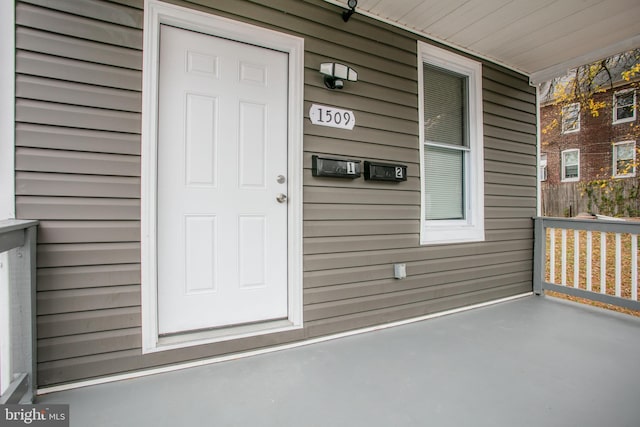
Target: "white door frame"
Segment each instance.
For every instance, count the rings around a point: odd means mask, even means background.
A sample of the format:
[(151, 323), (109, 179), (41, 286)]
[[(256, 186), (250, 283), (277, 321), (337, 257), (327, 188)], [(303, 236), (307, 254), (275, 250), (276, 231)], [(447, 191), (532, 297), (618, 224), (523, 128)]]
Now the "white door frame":
[[(142, 154), (141, 167), (141, 259), (142, 351), (146, 353), (293, 329), (302, 328), (302, 143), (304, 63), (304, 44), (303, 39), (252, 25), (154, 0), (145, 0), (145, 10), (143, 56)], [(288, 299), (288, 321), (284, 324), (276, 324), (269, 328), (258, 324), (254, 330), (243, 329), (229, 334), (202, 335), (187, 341), (160, 341), (158, 335), (157, 279), (157, 218), (156, 214), (157, 198), (157, 134), (159, 50), (160, 24), (165, 24), (284, 52), (289, 55), (288, 118)]]

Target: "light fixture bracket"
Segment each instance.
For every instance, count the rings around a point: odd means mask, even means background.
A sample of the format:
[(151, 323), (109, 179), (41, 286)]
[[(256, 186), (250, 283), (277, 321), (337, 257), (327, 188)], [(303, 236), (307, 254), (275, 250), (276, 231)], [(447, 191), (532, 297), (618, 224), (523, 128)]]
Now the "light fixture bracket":
[(342, 13), (342, 17), (345, 23), (346, 22), (347, 22), (351, 16), (355, 13), (355, 9), (357, 5), (357, 0), (348, 0), (347, 5), (350, 9), (347, 11), (343, 11)]

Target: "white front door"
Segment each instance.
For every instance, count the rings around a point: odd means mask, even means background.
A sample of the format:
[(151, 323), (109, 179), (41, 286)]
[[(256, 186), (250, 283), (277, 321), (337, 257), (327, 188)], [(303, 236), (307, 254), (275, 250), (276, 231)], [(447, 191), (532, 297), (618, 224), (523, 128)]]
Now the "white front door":
[(273, 50), (169, 26), (162, 24), (160, 34), (158, 106), (157, 223), (158, 333), (162, 335), (288, 318), (287, 274), (287, 108), (288, 54)]

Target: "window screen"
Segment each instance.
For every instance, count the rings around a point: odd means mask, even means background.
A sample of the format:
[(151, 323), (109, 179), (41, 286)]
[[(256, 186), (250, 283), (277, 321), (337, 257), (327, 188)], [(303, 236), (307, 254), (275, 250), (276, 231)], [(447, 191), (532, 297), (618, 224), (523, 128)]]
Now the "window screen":
[(425, 201), (425, 220), (442, 220), (465, 219), (465, 170), (468, 145), (467, 77), (425, 63), (423, 67), (424, 76), (424, 107), (425, 145), (424, 149)]

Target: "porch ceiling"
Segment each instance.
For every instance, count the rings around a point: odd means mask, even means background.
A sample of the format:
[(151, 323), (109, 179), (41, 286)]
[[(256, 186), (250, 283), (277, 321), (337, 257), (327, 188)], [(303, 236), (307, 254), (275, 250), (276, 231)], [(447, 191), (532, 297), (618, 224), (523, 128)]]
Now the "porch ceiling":
[[(400, 26), (433, 39), (497, 62), (530, 76), (532, 83), (538, 83), (563, 74), (570, 68), (601, 59), (614, 54), (640, 46), (640, 2), (636, 0), (403, 0), (358, 0), (356, 12)], [(347, 0), (324, 0), (346, 8)]]

